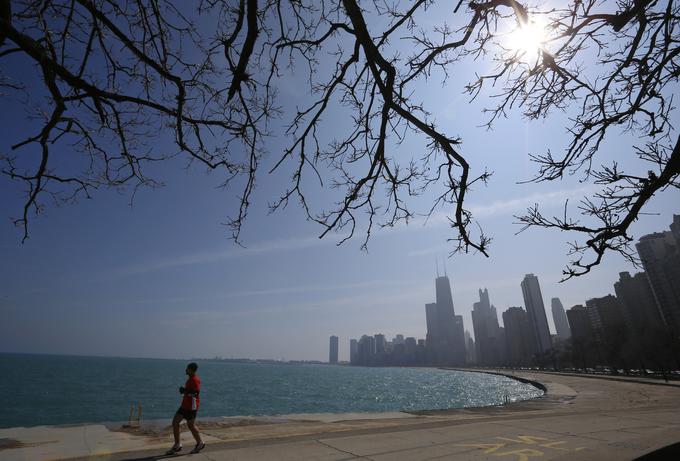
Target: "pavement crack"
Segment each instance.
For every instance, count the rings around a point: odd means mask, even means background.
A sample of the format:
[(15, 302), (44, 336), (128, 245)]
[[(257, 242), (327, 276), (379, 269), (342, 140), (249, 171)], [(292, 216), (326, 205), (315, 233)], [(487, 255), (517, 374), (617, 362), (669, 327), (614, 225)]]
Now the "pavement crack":
[(356, 459), (364, 459), (372, 461), (372, 459), (366, 456), (359, 455), (349, 451), (340, 449), (340, 448), (333, 446), (328, 443), (324, 442), (319, 439), (315, 439), (316, 442), (322, 445), (342, 453), (347, 454), (354, 457)]

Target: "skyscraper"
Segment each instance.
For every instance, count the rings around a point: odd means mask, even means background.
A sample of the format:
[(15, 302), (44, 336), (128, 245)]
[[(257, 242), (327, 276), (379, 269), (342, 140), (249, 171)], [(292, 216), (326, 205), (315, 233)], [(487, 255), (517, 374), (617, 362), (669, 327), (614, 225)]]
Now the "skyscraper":
[(575, 305), (566, 312), (570, 326), (570, 330), (572, 335), (572, 340), (575, 342), (586, 342), (592, 340), (592, 329), (590, 319), (587, 308), (582, 305)]
[(599, 350), (605, 350), (602, 348), (615, 349), (620, 349), (627, 336), (627, 330), (625, 322), (625, 316), (621, 305), (616, 297), (611, 295), (608, 295), (603, 297), (590, 299), (586, 301), (586, 305), (593, 330), (593, 336)]
[(592, 358), (593, 331), (588, 310), (584, 305), (576, 305), (566, 312), (570, 326), (571, 335), (572, 351), (575, 362), (581, 367), (586, 368), (590, 357)]
[(358, 341), (355, 339), (351, 339), (350, 342), (350, 363), (352, 364), (356, 364), (357, 359), (358, 347)]
[(336, 363), (338, 362), (338, 358), (339, 338), (336, 336), (332, 336), (331, 335), (330, 340), (329, 363)]
[(427, 334), (426, 338), (428, 342), (434, 342), (436, 338), (439, 338), (438, 318), (437, 307), (436, 303), (429, 303), (425, 305), (426, 314), (426, 318)]
[(453, 325), (455, 312), (454, 309), (450, 284), (448, 277), (446, 275), (442, 276), (438, 276), (435, 281), (436, 295), (436, 303), (438, 308), (440, 324), (444, 326), (444, 330), (447, 330), (446, 325)]
[(560, 340), (564, 341), (570, 338), (571, 334), (567, 317), (563, 306), (559, 298), (552, 298), (551, 303), (552, 314), (558, 336)]
[(464, 365), (466, 360), (466, 350), (465, 331), (464, 327), (463, 318), (461, 315), (455, 315), (454, 318), (455, 323), (454, 326), (454, 349), (456, 364), (460, 365)]
[(472, 316), (477, 356), (477, 363), (483, 365), (494, 365), (499, 363), (501, 358), (501, 351), (505, 346), (502, 342), (496, 309), (490, 303), (488, 289), (480, 289), (479, 292), (480, 301), (473, 304)]
[(637, 250), (650, 283), (659, 310), (663, 321), (667, 328), (675, 335), (680, 335), (680, 283), (677, 283), (680, 279), (680, 215), (674, 215), (673, 222), (670, 227), (670, 231), (646, 235), (642, 237), (636, 245)]
[(358, 342), (357, 351), (357, 363), (360, 365), (369, 365), (373, 363), (375, 359), (376, 352), (375, 351), (375, 340), (374, 336), (362, 335)]
[(461, 317), (455, 315), (449, 278), (445, 275), (437, 277), (435, 281), (436, 299), (435, 303), (426, 304), (427, 336), (427, 346), (432, 361), (438, 364), (461, 365), (465, 363), (465, 348), (464, 329)]
[(639, 336), (651, 328), (660, 328), (663, 324), (661, 318), (647, 275), (643, 272), (638, 273), (633, 276), (628, 272), (620, 272), (619, 279), (614, 285), (616, 295), (620, 302), (625, 313), (625, 320), (629, 330)]
[(541, 291), (538, 279), (534, 274), (527, 274), (521, 283), (521, 286), (531, 329), (532, 335), (534, 339), (536, 352), (540, 354), (544, 353), (552, 348), (550, 334)]
[(526, 311), (520, 307), (510, 307), (502, 314), (505, 331), (507, 352), (507, 359), (510, 365), (515, 366), (528, 364), (534, 352), (533, 343), (528, 317)]
[(471, 336), (469, 331), (465, 329), (464, 334), (466, 349), (466, 364), (472, 364), (476, 363), (476, 350), (475, 343)]
[(374, 335), (375, 343), (375, 348), (376, 354), (383, 354), (386, 352), (387, 344), (384, 334), (376, 334)]

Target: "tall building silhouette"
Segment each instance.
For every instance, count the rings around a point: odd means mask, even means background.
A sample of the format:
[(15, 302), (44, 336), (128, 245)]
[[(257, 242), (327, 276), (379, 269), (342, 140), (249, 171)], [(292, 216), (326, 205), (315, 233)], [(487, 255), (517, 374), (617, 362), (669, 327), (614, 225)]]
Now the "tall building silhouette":
[(586, 300), (586, 307), (588, 312), (592, 330), (593, 337), (598, 353), (620, 349), (627, 335), (626, 331), (625, 316), (621, 305), (616, 297), (611, 295)]
[(447, 275), (436, 277), (435, 286), (436, 303), (426, 304), (427, 342), (432, 362), (439, 364), (460, 365), (465, 364), (465, 348), (464, 329), (462, 317), (455, 314), (450, 283)]
[(358, 342), (357, 347), (357, 364), (362, 365), (370, 365), (374, 363), (376, 359), (375, 339), (374, 336), (362, 335)]
[(552, 348), (550, 334), (541, 291), (538, 279), (534, 274), (526, 274), (521, 284), (521, 286), (535, 347), (536, 352), (540, 354), (544, 353)]
[(331, 336), (330, 338), (329, 363), (338, 363), (339, 338), (336, 336)]
[(437, 277), (435, 281), (436, 289), (436, 301), (439, 327), (444, 336), (451, 338), (453, 334), (455, 321), (455, 313), (449, 279), (446, 275), (445, 276)]
[(356, 364), (357, 360), (358, 346), (358, 341), (355, 339), (351, 339), (350, 342), (350, 363), (352, 364)]
[(387, 342), (385, 337), (384, 334), (376, 334), (374, 335), (375, 343), (375, 350), (376, 354), (383, 354), (386, 352), (387, 346)]
[(469, 331), (465, 329), (464, 334), (466, 349), (466, 363), (471, 364), (476, 363), (476, 348), (475, 343), (471, 336)]
[(592, 340), (592, 329), (590, 319), (587, 308), (582, 305), (575, 305), (566, 312), (570, 326), (572, 336), (572, 340), (574, 343), (579, 342), (586, 342)]
[(570, 326), (571, 334), (572, 353), (574, 364), (575, 365), (586, 369), (589, 358), (592, 359), (593, 345), (594, 341), (588, 308), (582, 305), (575, 305), (566, 312)]
[(552, 298), (551, 303), (551, 307), (553, 319), (556, 328), (557, 334), (560, 340), (565, 341), (571, 337), (571, 333), (567, 317), (563, 306), (559, 298)]
[(438, 320), (437, 303), (429, 303), (425, 305), (426, 314), (426, 318), (427, 334), (426, 339), (427, 343), (433, 344), (440, 336), (438, 325), (439, 325)]
[(529, 364), (534, 352), (534, 347), (528, 317), (526, 311), (520, 307), (510, 307), (502, 314), (505, 331), (506, 340), (507, 360), (508, 364), (515, 366)]
[(629, 272), (620, 272), (619, 279), (614, 285), (616, 295), (625, 313), (625, 320), (630, 331), (639, 336), (649, 329), (662, 327), (663, 323), (648, 279), (646, 274), (641, 272), (631, 276)]
[(481, 365), (491, 365), (498, 364), (501, 360), (501, 353), (505, 348), (504, 341), (501, 340), (501, 330), (499, 326), (496, 309), (490, 303), (488, 291), (485, 287), (485, 290), (479, 289), (479, 293), (480, 301), (473, 304), (472, 316), (477, 356), (477, 363)]
[(680, 335), (680, 282), (680, 233), (680, 215), (673, 215), (673, 222), (670, 227), (670, 231), (650, 234), (642, 237), (636, 245), (637, 250), (648, 278), (662, 319), (667, 328), (676, 336)]

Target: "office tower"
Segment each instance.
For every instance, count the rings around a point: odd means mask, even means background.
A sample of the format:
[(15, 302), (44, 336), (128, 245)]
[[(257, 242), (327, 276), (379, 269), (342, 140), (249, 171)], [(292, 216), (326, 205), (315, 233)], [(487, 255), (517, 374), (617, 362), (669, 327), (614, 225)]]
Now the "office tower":
[(552, 347), (549, 329), (541, 291), (538, 279), (534, 274), (527, 274), (521, 283), (522, 290), (530, 326), (535, 345), (535, 349), (537, 353), (542, 354), (551, 349)]
[(465, 365), (466, 355), (466, 345), (464, 333), (465, 331), (464, 327), (463, 318), (461, 315), (455, 315), (454, 318), (455, 322), (454, 337), (455, 344), (454, 342), (456, 364), (461, 365)]
[(587, 368), (588, 357), (592, 355), (593, 335), (593, 331), (587, 306), (579, 305), (575, 305), (566, 312), (570, 327), (571, 335), (572, 353), (574, 364), (583, 368)]
[(375, 349), (375, 339), (373, 336), (363, 335), (358, 342), (357, 353), (357, 364), (362, 365), (369, 365), (374, 363), (376, 354)]
[(586, 306), (588, 311), (594, 338), (599, 348), (602, 352), (606, 352), (605, 347), (609, 352), (614, 353), (614, 349), (620, 349), (627, 336), (627, 330), (624, 317), (624, 313), (621, 305), (616, 297), (611, 295), (603, 297), (590, 299), (586, 301)]
[(526, 311), (520, 307), (509, 307), (502, 315), (506, 338), (507, 362), (513, 366), (529, 364), (534, 353), (534, 345), (528, 318)]
[(384, 335), (382, 334), (376, 334), (375, 336), (374, 334), (375, 344), (375, 348), (376, 354), (384, 354), (386, 351), (387, 346), (386, 345), (386, 339)]
[(350, 342), (350, 363), (352, 364), (356, 364), (357, 359), (358, 345), (358, 341), (355, 339), (351, 339)]
[(406, 337), (404, 343), (404, 349), (406, 356), (407, 362), (411, 363), (415, 361), (415, 356), (417, 348), (417, 342), (416, 338), (412, 337)]
[(567, 317), (563, 306), (559, 298), (552, 298), (551, 303), (552, 314), (556, 329), (557, 335), (560, 340), (564, 341), (570, 338), (571, 334)]
[(447, 342), (449, 346), (453, 346), (454, 342), (455, 320), (455, 313), (452, 299), (452, 295), (449, 280), (447, 276), (436, 277), (435, 283), (436, 293), (436, 299), (439, 339)]
[(501, 353), (505, 346), (502, 342), (496, 309), (490, 303), (488, 289), (481, 290), (480, 288), (479, 293), (480, 301), (474, 303), (472, 312), (473, 326), (475, 337), (477, 363), (481, 365), (494, 365), (501, 363)]
[(566, 311), (567, 316), (569, 323), (573, 341), (589, 341), (592, 337), (592, 329), (588, 309), (582, 305), (576, 305)]
[(619, 279), (614, 285), (616, 295), (620, 302), (625, 314), (625, 320), (630, 331), (638, 336), (642, 335), (646, 330), (654, 328), (660, 328), (663, 324), (649, 281), (645, 273), (641, 272), (631, 276), (629, 272), (620, 272)]
[(426, 338), (428, 343), (434, 344), (435, 339), (440, 337), (438, 319), (437, 307), (436, 303), (429, 303), (425, 305), (426, 315), (426, 319), (427, 333)]
[(466, 364), (476, 364), (476, 346), (474, 341), (471, 336), (469, 331), (465, 329), (464, 334), (466, 349)]
[(442, 324), (446, 324), (446, 320), (453, 321), (454, 309), (449, 278), (445, 275), (443, 276), (438, 276), (435, 281), (436, 295), (436, 304), (440, 307), (438, 307), (440, 315), (440, 321)]
[(397, 334), (393, 340), (394, 341), (392, 341), (394, 345), (403, 344), (404, 342), (404, 338), (403, 334)]
[(339, 338), (336, 336), (332, 336), (331, 335), (330, 340), (329, 363), (336, 363), (338, 362), (338, 358)]
[(680, 335), (680, 281), (680, 215), (674, 215), (673, 222), (670, 227), (670, 231), (646, 235), (642, 237), (636, 245), (637, 250), (648, 278), (663, 322), (670, 332), (676, 336)]
[(465, 353), (464, 328), (461, 328), (462, 324), (462, 317), (457, 323), (452, 297), (452, 295), (449, 278), (445, 275), (443, 276), (438, 276), (435, 281), (436, 297), (436, 326), (430, 334), (432, 343), (432, 348), (436, 362), (441, 364), (458, 365), (463, 365), (465, 362)]

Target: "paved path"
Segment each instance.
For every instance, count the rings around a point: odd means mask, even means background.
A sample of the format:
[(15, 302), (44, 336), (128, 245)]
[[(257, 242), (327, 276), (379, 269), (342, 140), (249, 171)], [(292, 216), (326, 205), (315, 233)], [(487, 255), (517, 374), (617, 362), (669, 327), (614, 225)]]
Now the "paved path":
[[(310, 416), (283, 423), (275, 420), (265, 424), (222, 427), (215, 425), (205, 430), (209, 444), (202, 454), (176, 457), (180, 459), (203, 460), (434, 460), (439, 459), (478, 460), (623, 460), (632, 459), (658, 448), (680, 441), (680, 388), (629, 382), (535, 373), (520, 373), (521, 377), (543, 382), (549, 393), (543, 398), (497, 407), (419, 413), (415, 415), (397, 414), (385, 415), (380, 419), (326, 419)], [(95, 458), (99, 460), (150, 460), (167, 458), (159, 455), (169, 444), (170, 438), (136, 437), (137, 442), (144, 441), (143, 450), (130, 445), (124, 453), (103, 454)], [(0, 450), (0, 459), (32, 459), (24, 448)], [(190, 438), (185, 432), (183, 438), (187, 443)], [(94, 449), (88, 453), (105, 453)]]

